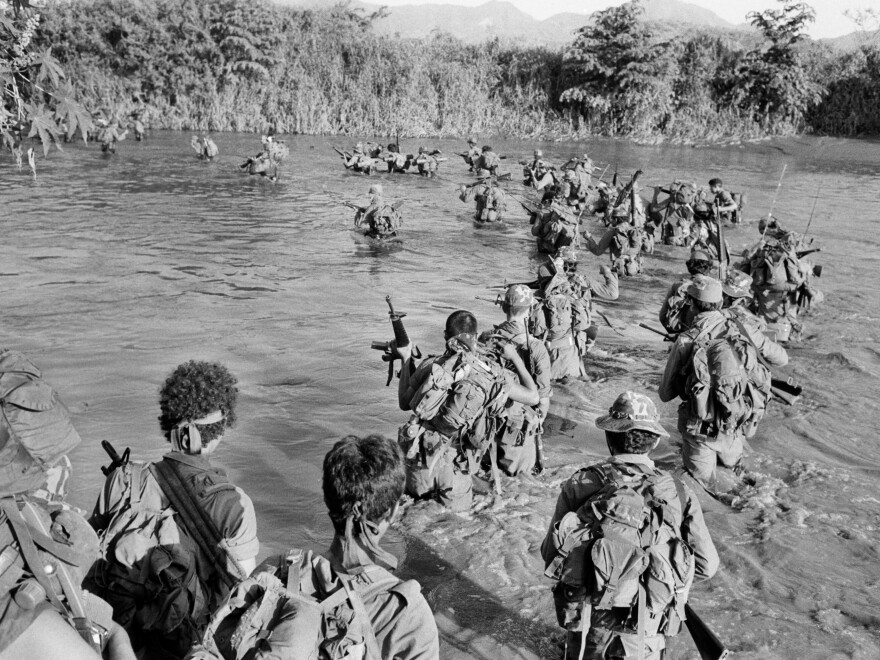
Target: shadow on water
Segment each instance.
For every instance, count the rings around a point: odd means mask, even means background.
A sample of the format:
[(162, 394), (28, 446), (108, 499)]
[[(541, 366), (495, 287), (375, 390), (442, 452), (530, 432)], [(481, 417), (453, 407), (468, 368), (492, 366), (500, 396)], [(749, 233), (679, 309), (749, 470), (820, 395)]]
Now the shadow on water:
[(420, 538), (408, 534), (405, 539), (406, 547), (406, 560), (397, 574), (403, 579), (417, 579), (434, 613), (440, 635), (441, 657), (451, 660), (459, 658), (471, 658), (479, 660), (494, 660), (498, 658), (533, 658), (554, 657), (552, 635), (559, 636), (558, 628), (527, 618), (503, 603), (499, 597), (463, 575), (456, 566)]

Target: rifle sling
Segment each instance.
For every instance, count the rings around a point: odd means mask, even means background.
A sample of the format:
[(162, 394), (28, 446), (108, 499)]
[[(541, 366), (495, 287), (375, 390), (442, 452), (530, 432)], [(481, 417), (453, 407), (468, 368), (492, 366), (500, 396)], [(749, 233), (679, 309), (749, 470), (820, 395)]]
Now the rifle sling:
[(206, 556), (211, 560), (220, 578), (228, 588), (232, 588), (237, 581), (246, 577), (243, 570), (237, 560), (231, 556), (223, 544), (224, 537), (215, 523), (201, 505), (196, 495), (181, 477), (176, 467), (169, 461), (164, 460), (150, 465), (150, 470), (164, 494), (168, 498), (184, 527)]

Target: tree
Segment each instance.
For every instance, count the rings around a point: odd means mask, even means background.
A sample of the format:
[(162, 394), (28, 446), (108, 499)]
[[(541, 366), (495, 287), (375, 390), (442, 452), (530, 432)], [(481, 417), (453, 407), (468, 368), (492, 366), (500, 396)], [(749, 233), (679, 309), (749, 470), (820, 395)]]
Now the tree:
[(581, 28), (574, 42), (564, 56), (564, 68), (572, 84), (562, 94), (560, 99), (563, 103), (585, 115), (589, 124), (611, 126), (611, 133), (652, 132), (663, 127), (667, 120), (672, 107), (673, 91), (672, 83), (675, 64), (670, 43), (657, 40), (651, 29), (639, 19), (644, 9), (638, 0), (634, 0), (623, 5), (596, 12), (591, 23)]
[(2, 101), (0, 108), (0, 135), (3, 145), (11, 150), (21, 168), (22, 158), (22, 140), (26, 138), (38, 138), (42, 144), (45, 156), (53, 143), (58, 147), (62, 137), (71, 140), (78, 131), (84, 140), (92, 126), (91, 115), (74, 99), (75, 93), (58, 61), (51, 55), (51, 47), (40, 51), (34, 47), (34, 38), (41, 24), (41, 15), (29, 5), (29, 0), (12, 0), (12, 5), (0, 4), (0, 45), (0, 82)]
[(772, 132), (789, 129), (800, 130), (804, 116), (810, 106), (820, 101), (825, 90), (822, 86), (810, 79), (798, 45), (806, 39), (805, 28), (815, 20), (815, 12), (809, 4), (787, 0), (777, 0), (783, 5), (781, 10), (769, 10), (748, 13), (751, 24), (761, 32), (766, 42), (762, 46), (747, 53), (731, 80), (729, 97), (741, 108), (751, 110), (754, 119), (764, 130)]

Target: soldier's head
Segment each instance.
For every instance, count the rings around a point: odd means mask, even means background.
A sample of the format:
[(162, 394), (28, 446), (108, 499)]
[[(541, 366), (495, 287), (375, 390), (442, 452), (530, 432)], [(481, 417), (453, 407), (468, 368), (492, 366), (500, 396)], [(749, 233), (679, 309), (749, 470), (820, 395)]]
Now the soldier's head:
[(709, 274), (716, 265), (709, 253), (696, 247), (691, 253), (690, 257), (686, 264), (689, 273), (693, 275), (702, 274)]
[(578, 257), (576, 248), (571, 244), (560, 247), (557, 251), (554, 261), (561, 260), (564, 271), (573, 271), (577, 269)]
[(542, 150), (538, 149), (535, 149), (533, 153), (535, 159), (542, 158), (543, 158), (543, 154)]
[(160, 426), (173, 450), (196, 454), (211, 451), (219, 441), (226, 429), (233, 426), (236, 420), (235, 408), (238, 390), (236, 386), (237, 380), (226, 367), (218, 363), (192, 360), (178, 366), (168, 377), (160, 390)]
[(752, 277), (742, 271), (734, 269), (730, 269), (727, 273), (725, 280), (722, 284), (723, 298), (723, 307), (727, 308), (743, 302), (748, 298), (752, 298)]
[(475, 344), (478, 326), (476, 317), (470, 312), (463, 310), (458, 310), (449, 315), (447, 319), (444, 334), (444, 339), (448, 341), (452, 339), (457, 339), (472, 349)]
[(532, 290), (527, 286), (523, 284), (515, 284), (508, 287), (501, 305), (503, 311), (511, 317), (516, 318), (522, 317), (529, 313), (534, 302), (534, 296)]
[(628, 391), (618, 396), (610, 408), (608, 414), (598, 417), (595, 422), (597, 428), (604, 430), (609, 450), (612, 455), (625, 453), (636, 454), (646, 454), (656, 447), (661, 437), (670, 437), (659, 422), (659, 416), (653, 402), (645, 395)]
[(712, 311), (721, 309), (722, 303), (722, 287), (719, 281), (706, 275), (701, 274), (694, 277), (686, 292), (691, 301), (693, 308), (698, 312)]
[(492, 151), (492, 147), (488, 145), (484, 145), (481, 150), (484, 153)]
[(475, 139), (471, 137), (468, 137), (467, 140), (467, 144), (470, 146), (475, 146), (477, 143)]
[(418, 153), (421, 154), (426, 154), (428, 151), (426, 147), (424, 146), (420, 146), (418, 149)]
[(371, 523), (383, 532), (391, 521), (404, 491), (406, 477), (401, 450), (396, 442), (378, 435), (372, 435), (362, 438), (351, 435), (337, 442), (324, 458), (322, 487), (325, 503), (336, 533), (343, 534), (350, 519), (355, 530), (361, 528), (362, 524)]
[(695, 218), (704, 220), (712, 217), (712, 212), (708, 204), (704, 201), (700, 200), (693, 206), (693, 210)]
[(372, 184), (369, 189), (368, 194), (373, 195), (377, 195), (381, 196), (383, 193), (383, 189), (381, 184)]
[(399, 153), (399, 146), (395, 143), (389, 143), (387, 146), (387, 151), (388, 151), (392, 153)]
[(363, 149), (364, 149), (363, 143), (359, 142), (355, 145), (354, 149), (354, 153), (363, 153)]
[(719, 178), (712, 178), (709, 182), (710, 192), (715, 193), (721, 190), (723, 186), (723, 181)]

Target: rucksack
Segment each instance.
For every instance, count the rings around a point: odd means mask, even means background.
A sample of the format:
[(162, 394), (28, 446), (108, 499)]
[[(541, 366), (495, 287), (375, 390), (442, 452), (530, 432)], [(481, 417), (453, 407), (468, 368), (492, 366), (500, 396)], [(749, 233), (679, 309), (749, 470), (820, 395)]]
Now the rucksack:
[[(545, 570), (545, 575), (558, 581), (555, 596), (559, 624), (570, 630), (579, 630), (581, 625), (589, 627), (589, 621), (580, 622), (585, 600), (595, 609), (630, 608), (637, 606), (655, 617), (661, 617), (658, 632), (670, 636), (677, 634), (685, 617), (684, 610), (695, 569), (693, 554), (688, 544), (681, 536), (681, 518), (672, 515), (662, 491), (676, 491), (683, 515), (685, 504), (683, 486), (675, 477), (655, 471), (649, 475), (636, 467), (623, 464), (604, 463), (584, 468), (597, 474), (602, 487), (577, 509), (564, 515), (554, 526), (551, 540), (554, 556)], [(641, 630), (647, 622), (640, 618), (638, 623)]]
[[(102, 559), (95, 562), (86, 579), (85, 586), (114, 606), (115, 618), (125, 627), (161, 636), (182, 653), (199, 639), (218, 600), (225, 597), (229, 590), (216, 576), (213, 564), (203, 555), (198, 544), (175, 518), (174, 508), (165, 505), (162, 489), (150, 471), (150, 463), (126, 462), (115, 478), (121, 479), (124, 490), (118, 507), (104, 530), (99, 532)], [(196, 496), (203, 497), (222, 490), (235, 490), (221, 469), (211, 469), (197, 475)]]
[(4, 349), (0, 354), (0, 443), (0, 496), (24, 492), (38, 487), (45, 479), (45, 470), (80, 443), (81, 439), (71, 422), (69, 412), (52, 388), (43, 380), (41, 371), (20, 352)]
[(555, 275), (543, 286), (540, 304), (533, 308), (529, 321), (529, 333), (537, 337), (542, 337), (546, 342), (551, 343), (570, 335), (573, 323), (572, 289), (566, 277)]
[(406, 598), (420, 589), (414, 581), (403, 582), (378, 566), (366, 567), (357, 577), (335, 573), (328, 560), (309, 551), (292, 550), (285, 555), (268, 559), (231, 591), (227, 600), (214, 613), (200, 643), (186, 656), (186, 660), (286, 660), (290, 658), (324, 660), (382, 660), (381, 651), (364, 603), (382, 592), (396, 591)]
[(664, 328), (671, 334), (675, 334), (680, 333), (688, 329), (688, 325), (693, 316), (693, 307), (690, 302), (690, 298), (687, 294), (687, 289), (693, 281), (689, 278), (685, 278), (680, 284), (672, 295), (666, 300), (666, 309), (659, 319)]
[(385, 204), (372, 215), (371, 231), (379, 236), (383, 236), (395, 233), (402, 227), (402, 214), (393, 205)]
[(570, 286), (572, 294), (572, 320), (571, 327), (574, 332), (586, 332), (592, 325), (591, 303), (592, 297), (592, 292), (589, 281), (585, 276), (577, 273), (573, 273), (568, 276)]
[(771, 375), (751, 341), (740, 332), (728, 325), (723, 335), (712, 339), (702, 332), (696, 335), (686, 381), (686, 387), (690, 403), (691, 419), (710, 424), (705, 433), (713, 437), (723, 436), (732, 437), (735, 432), (740, 431), (751, 438), (764, 414), (770, 395)]
[(482, 359), (469, 350), (456, 350), (443, 355), (432, 363), (431, 372), (410, 400), (409, 406), (422, 422), (426, 422), (430, 428), (448, 438), (463, 438), (475, 448), (483, 448), (491, 440), (488, 419), (496, 415), (507, 399), (507, 391), (502, 368), (497, 363)]
[(551, 254), (560, 248), (571, 244), (577, 235), (577, 217), (567, 210), (562, 208), (557, 204), (552, 204), (549, 218), (545, 219), (541, 230), (540, 245), (541, 250)]

